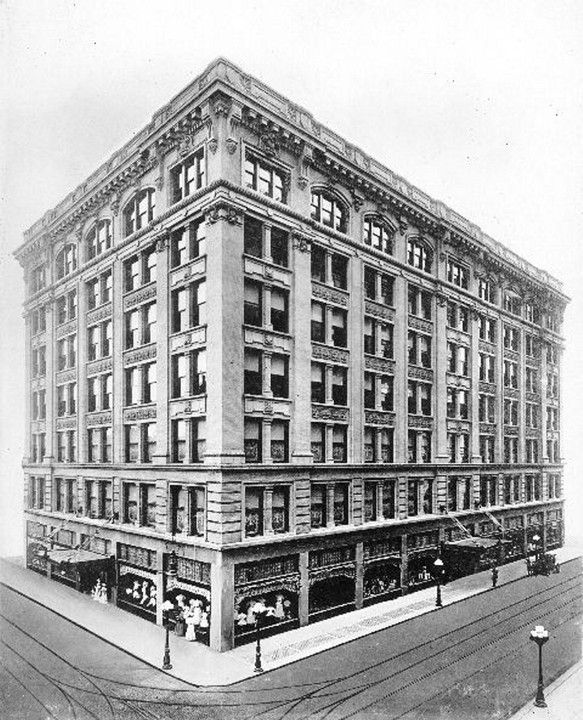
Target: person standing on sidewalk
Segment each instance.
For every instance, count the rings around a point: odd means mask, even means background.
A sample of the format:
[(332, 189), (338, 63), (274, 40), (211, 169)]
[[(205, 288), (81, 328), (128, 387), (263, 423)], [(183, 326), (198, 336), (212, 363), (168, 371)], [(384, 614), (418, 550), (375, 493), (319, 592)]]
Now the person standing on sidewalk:
[(496, 565), (493, 565), (492, 570), (492, 586), (494, 589), (497, 585), (498, 579), (498, 569)]

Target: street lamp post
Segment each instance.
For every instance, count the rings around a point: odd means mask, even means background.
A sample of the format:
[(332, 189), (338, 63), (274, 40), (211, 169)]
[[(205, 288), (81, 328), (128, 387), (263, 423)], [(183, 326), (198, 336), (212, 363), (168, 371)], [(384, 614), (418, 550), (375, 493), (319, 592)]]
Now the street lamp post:
[(539, 535), (535, 534), (532, 538), (532, 540), (535, 546), (535, 561), (537, 561), (538, 563), (540, 552), (540, 546), (539, 544), (541, 539)]
[(543, 688), (542, 654), (542, 648), (549, 638), (549, 633), (545, 630), (543, 626), (536, 626), (534, 630), (530, 632), (530, 639), (538, 644), (539, 656), (539, 668), (537, 692), (534, 705), (538, 707), (547, 707), (544, 695)]
[(434, 574), (436, 581), (436, 607), (442, 607), (441, 588), (441, 580), (443, 573), (444, 569), (444, 564), (442, 560), (438, 557), (433, 564), (434, 570)]
[(264, 672), (261, 660), (261, 640), (260, 633), (262, 624), (267, 612), (267, 608), (263, 602), (259, 601), (253, 604), (252, 611), (255, 617), (256, 633), (256, 651), (254, 673), (260, 673)]
[(162, 605), (162, 609), (164, 617), (165, 623), (165, 645), (163, 663), (163, 669), (168, 670), (172, 668), (171, 660), (170, 655), (169, 632), (169, 621), (168, 614), (174, 607), (173, 603), (167, 599)]

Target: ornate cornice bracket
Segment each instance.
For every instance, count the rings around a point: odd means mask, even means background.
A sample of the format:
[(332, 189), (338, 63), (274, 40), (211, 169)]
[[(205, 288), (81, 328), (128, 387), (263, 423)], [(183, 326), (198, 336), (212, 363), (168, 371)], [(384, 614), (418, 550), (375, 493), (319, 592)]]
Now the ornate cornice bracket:
[(243, 211), (237, 206), (224, 199), (218, 199), (206, 208), (205, 213), (205, 219), (208, 224), (213, 224), (220, 221), (225, 221), (232, 225), (242, 225), (242, 221)]

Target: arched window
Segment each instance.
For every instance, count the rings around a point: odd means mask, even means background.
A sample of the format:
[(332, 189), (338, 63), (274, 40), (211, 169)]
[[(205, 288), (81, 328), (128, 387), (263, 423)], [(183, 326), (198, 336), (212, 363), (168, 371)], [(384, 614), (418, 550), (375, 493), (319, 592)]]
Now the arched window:
[(111, 248), (112, 244), (112, 226), (110, 220), (101, 220), (94, 225), (86, 236), (86, 259), (90, 260)]
[(408, 240), (408, 255), (407, 260), (409, 265), (425, 272), (431, 272), (432, 262), (432, 253), (425, 243), (417, 238), (412, 238)]
[(389, 254), (393, 254), (393, 238), (394, 234), (388, 225), (380, 218), (373, 216), (368, 216), (364, 218), (363, 235), (363, 240), (365, 244), (370, 246), (383, 252)]
[(66, 244), (57, 256), (56, 261), (56, 267), (57, 279), (62, 279), (77, 269), (77, 250), (75, 244)]
[(348, 214), (345, 205), (337, 198), (332, 194), (323, 190), (313, 190), (311, 194), (311, 218), (331, 228), (340, 232), (345, 233), (347, 229)]
[(127, 236), (146, 226), (154, 218), (155, 202), (155, 190), (152, 188), (146, 188), (135, 193), (131, 200), (126, 205), (123, 212), (124, 236)]

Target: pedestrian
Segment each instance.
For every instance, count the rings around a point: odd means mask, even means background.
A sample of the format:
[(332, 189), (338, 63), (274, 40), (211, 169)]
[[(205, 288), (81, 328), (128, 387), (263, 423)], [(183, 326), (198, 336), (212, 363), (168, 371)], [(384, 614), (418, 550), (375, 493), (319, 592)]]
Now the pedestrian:
[(494, 565), (492, 568), (492, 586), (494, 589), (497, 585), (498, 579), (498, 568)]

